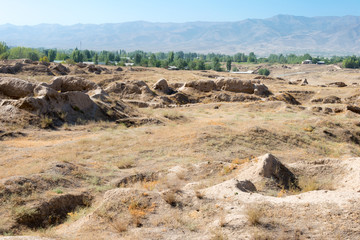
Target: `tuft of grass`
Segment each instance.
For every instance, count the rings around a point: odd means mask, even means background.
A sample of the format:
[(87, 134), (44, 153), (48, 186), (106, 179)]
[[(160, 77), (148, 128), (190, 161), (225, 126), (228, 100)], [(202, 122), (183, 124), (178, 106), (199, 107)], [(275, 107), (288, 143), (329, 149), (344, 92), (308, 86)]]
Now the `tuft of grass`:
[(64, 193), (62, 189), (61, 188), (60, 188), (53, 189), (53, 192), (59, 194), (60, 194)]

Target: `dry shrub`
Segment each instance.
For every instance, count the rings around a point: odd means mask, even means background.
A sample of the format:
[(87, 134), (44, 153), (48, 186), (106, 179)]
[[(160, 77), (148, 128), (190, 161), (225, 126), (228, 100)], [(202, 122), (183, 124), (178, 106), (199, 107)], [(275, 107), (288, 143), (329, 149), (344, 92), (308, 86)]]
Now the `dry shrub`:
[(231, 172), (237, 168), (237, 165), (235, 164), (231, 164), (228, 166), (224, 166), (223, 171), (221, 173), (222, 175), (226, 175), (231, 173)]
[(204, 194), (202, 192), (198, 191), (196, 191), (195, 194), (198, 199), (203, 199), (204, 198)]
[(177, 205), (177, 201), (175, 192), (173, 191), (169, 191), (163, 194), (163, 199), (169, 204), (174, 207)]
[(253, 157), (251, 156), (252, 157), (241, 159), (237, 158), (233, 159), (231, 163), (234, 164), (240, 165), (245, 163), (249, 163), (250, 161)]
[(134, 167), (135, 163), (136, 162), (132, 159), (126, 158), (124, 159), (120, 159), (122, 160), (117, 161), (115, 165), (120, 169), (126, 169)]
[(185, 180), (186, 179), (186, 175), (187, 175), (185, 171), (181, 171), (181, 172), (176, 173), (176, 176), (181, 180)]
[(282, 188), (277, 195), (277, 197), (282, 197), (286, 194), (286, 190), (283, 188)]
[(44, 129), (49, 128), (53, 125), (53, 119), (49, 118), (51, 117), (46, 116), (42, 116), (40, 119), (40, 127)]
[(247, 219), (250, 224), (250, 225), (255, 226), (260, 224), (261, 217), (263, 216), (263, 211), (261, 207), (257, 205), (258, 206), (251, 206), (246, 210), (245, 214)]
[(127, 230), (129, 223), (129, 222), (123, 219), (119, 220), (121, 219), (117, 219), (113, 221), (112, 221), (109, 223), (112, 228), (119, 233), (121, 233), (127, 231)]
[(143, 183), (142, 181), (142, 186), (149, 191), (153, 191), (158, 183), (158, 181), (144, 181)]
[(219, 226), (221, 227), (225, 227), (227, 223), (226, 222), (226, 217), (224, 213), (222, 213), (219, 220)]
[(141, 224), (141, 220), (145, 217), (147, 213), (152, 212), (155, 210), (156, 204), (154, 203), (153, 202), (151, 206), (149, 206), (141, 201), (137, 199), (132, 199), (129, 204), (128, 208), (129, 212), (132, 217), (132, 220), (134, 224), (138, 227), (139, 227), (143, 224)]

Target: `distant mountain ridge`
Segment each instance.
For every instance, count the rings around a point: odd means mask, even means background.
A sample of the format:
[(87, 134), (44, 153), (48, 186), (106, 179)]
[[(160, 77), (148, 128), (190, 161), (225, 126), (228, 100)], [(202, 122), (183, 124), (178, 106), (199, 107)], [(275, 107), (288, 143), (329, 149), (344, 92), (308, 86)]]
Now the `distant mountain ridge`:
[(5, 41), (8, 45), (17, 46), (54, 48), (65, 49), (80, 47), (81, 40), (82, 49), (105, 50), (115, 50), (124, 49), (128, 51), (136, 50), (153, 51), (177, 51), (206, 53), (213, 52), (232, 54), (239, 52), (247, 53), (252, 51), (259, 55), (267, 55), (271, 53), (308, 53), (322, 55), (337, 55), (360, 54), (360, 16), (330, 17), (305, 17), (286, 15), (278, 15), (267, 19), (251, 19), (235, 22), (199, 22), (177, 23), (153, 23), (144, 21), (97, 25), (91, 24), (79, 24), (68, 26), (64, 26), (56, 24), (43, 24), (32, 26), (17, 26), (9, 24), (0, 25), (0, 41)]

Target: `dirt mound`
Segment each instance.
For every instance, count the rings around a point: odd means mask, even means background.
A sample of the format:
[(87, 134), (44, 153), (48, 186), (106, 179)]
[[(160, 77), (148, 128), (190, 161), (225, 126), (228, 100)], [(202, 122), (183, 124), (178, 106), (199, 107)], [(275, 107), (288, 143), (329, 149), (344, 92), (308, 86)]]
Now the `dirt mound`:
[(66, 74), (70, 73), (70, 69), (61, 64), (54, 64), (56, 65), (52, 65), (50, 69), (51, 69), (52, 72), (56, 75), (68, 75)]
[(202, 92), (209, 92), (213, 90), (216, 90), (216, 85), (214, 81), (210, 80), (196, 80), (198, 81), (194, 81), (186, 82), (183, 87), (178, 90), (180, 91), (184, 91), (188, 88), (189, 88)]
[(11, 98), (16, 99), (33, 95), (33, 91), (36, 85), (36, 84), (23, 80), (16, 78), (4, 77), (0, 77), (0, 92), (7, 97)]
[(2, 64), (1, 63), (0, 69), (0, 73), (10, 74), (14, 74), (18, 73), (21, 69), (23, 65), (22, 64), (18, 62), (13, 64), (6, 62)]
[(290, 93), (282, 93), (278, 94), (274, 96), (271, 96), (267, 99), (270, 101), (281, 101), (285, 102), (289, 104), (296, 105), (301, 105), (301, 103), (296, 100)]
[[(13, 78), (0, 78), (0, 91), (10, 99), (1, 100), (0, 105), (1, 109), (10, 113), (8, 110), (15, 108), (16, 111), (11, 111), (14, 119), (23, 114), (30, 113), (39, 117), (39, 122), (43, 120), (46, 127), (60, 125), (65, 122), (74, 123), (80, 120), (109, 120), (114, 121), (121, 118), (125, 118), (131, 116), (133, 110), (120, 100), (115, 102), (115, 105), (106, 100), (108, 98), (106, 94), (99, 86), (92, 82), (82, 78), (65, 76), (54, 78), (50, 84), (43, 83), (35, 84), (24, 80)], [(41, 116), (46, 116), (46, 119), (41, 120)]]
[(171, 89), (168, 85), (167, 81), (165, 79), (161, 79), (159, 80), (154, 84), (153, 89), (156, 90), (157, 90), (163, 93), (168, 95), (174, 93), (173, 89)]
[(83, 206), (90, 206), (91, 201), (92, 197), (89, 196), (85, 193), (69, 193), (50, 198), (50, 199), (33, 204), (29, 206), (25, 206), (23, 211), (17, 212), (15, 217), (18, 224), (26, 226), (30, 228), (41, 228), (60, 223), (66, 219), (68, 213), (73, 211), (77, 208)]
[(94, 212), (89, 214), (86, 218), (79, 221), (75, 225), (59, 230), (63, 236), (76, 236), (82, 238), (84, 237), (83, 229), (91, 229), (98, 228), (101, 224), (102, 232), (102, 236), (109, 239), (114, 235), (114, 232), (121, 231), (125, 231), (132, 228), (139, 228), (146, 229), (151, 226), (151, 220), (155, 214), (163, 213), (171, 208), (162, 198), (161, 194), (155, 192), (126, 188), (118, 188), (106, 192), (101, 202)]
[(94, 89), (99, 88), (99, 86), (93, 82), (85, 79), (81, 77), (66, 76), (62, 77), (56, 77), (52, 79), (50, 85), (44, 84), (43, 85), (53, 89), (57, 91), (63, 92), (76, 91), (87, 92)]
[(341, 103), (341, 98), (340, 98), (336, 96), (327, 96), (323, 98), (320, 98), (312, 99), (311, 102), (314, 102), (327, 104), (332, 103), (330, 104)]
[(215, 82), (216, 84), (217, 89), (225, 91), (233, 92), (238, 93), (244, 93), (253, 94), (255, 90), (255, 87), (251, 80), (243, 80), (235, 78), (217, 78)]
[(222, 93), (215, 94), (213, 95), (214, 101), (225, 102), (245, 102), (260, 101), (261, 99), (261, 98), (256, 96), (247, 94), (239, 93), (228, 93), (220, 92)]

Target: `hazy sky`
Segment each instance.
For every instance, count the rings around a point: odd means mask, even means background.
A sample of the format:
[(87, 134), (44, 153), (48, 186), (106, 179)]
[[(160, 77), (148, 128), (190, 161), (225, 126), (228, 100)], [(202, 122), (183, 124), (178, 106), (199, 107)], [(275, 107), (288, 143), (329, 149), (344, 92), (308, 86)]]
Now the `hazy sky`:
[(178, 22), (201, 21), (237, 21), (249, 18), (267, 18), (279, 14), (286, 14), (300, 16), (331, 16), (360, 15), (360, 0), (176, 0), (100, 0), (0, 0), (1, 11), (0, 16), (0, 24), (8, 23), (18, 25), (34, 25), (42, 23), (55, 23), (64, 25), (68, 25), (80, 23), (91, 23), (95, 24), (108, 23), (116, 23), (141, 20), (153, 22)]

